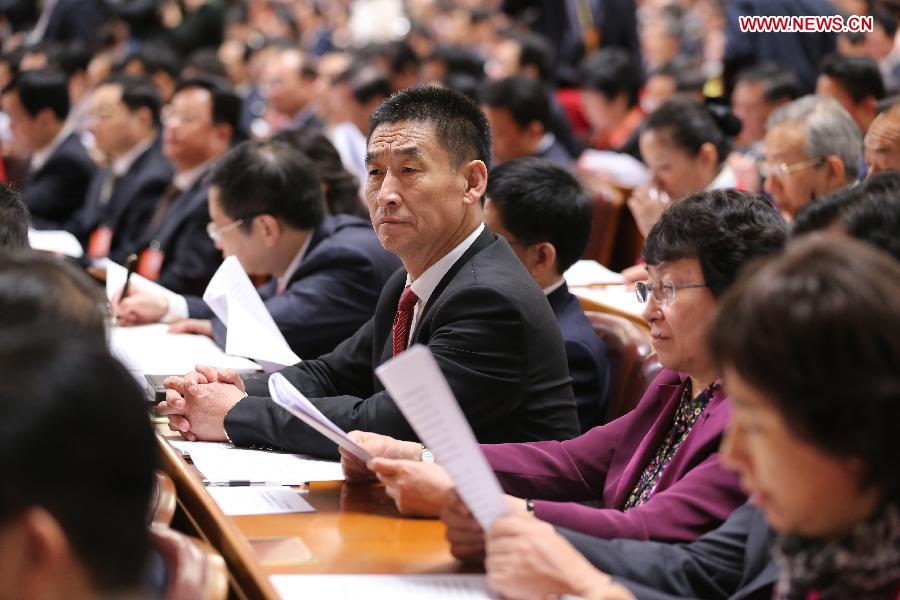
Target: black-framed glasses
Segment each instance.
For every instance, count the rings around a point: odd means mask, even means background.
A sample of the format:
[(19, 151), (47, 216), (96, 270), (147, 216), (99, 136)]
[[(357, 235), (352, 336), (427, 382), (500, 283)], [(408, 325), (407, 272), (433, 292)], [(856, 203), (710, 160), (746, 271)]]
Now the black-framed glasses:
[(651, 295), (659, 304), (667, 306), (672, 304), (675, 301), (677, 289), (701, 288), (708, 287), (706, 283), (692, 284), (676, 284), (668, 281), (652, 283), (646, 282), (636, 282), (634, 286), (636, 297), (640, 303), (646, 303)]

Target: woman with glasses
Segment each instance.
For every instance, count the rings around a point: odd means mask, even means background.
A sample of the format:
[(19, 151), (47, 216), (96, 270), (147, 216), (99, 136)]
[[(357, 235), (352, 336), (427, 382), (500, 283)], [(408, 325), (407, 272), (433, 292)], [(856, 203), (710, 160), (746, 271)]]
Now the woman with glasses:
[[(506, 492), (513, 512), (528, 513), (553, 524), (598, 536), (673, 541), (692, 540), (721, 523), (745, 498), (735, 477), (719, 465), (718, 448), (729, 413), (719, 381), (721, 375), (706, 348), (705, 337), (717, 308), (717, 300), (736, 278), (741, 267), (751, 259), (778, 251), (786, 240), (786, 225), (772, 205), (763, 197), (733, 190), (697, 192), (670, 207), (651, 231), (644, 250), (648, 278), (636, 291), (646, 303), (645, 315), (663, 369), (632, 412), (569, 441), (489, 445), (480, 446)], [(429, 515), (443, 511), (454, 555), (467, 560), (483, 557), (483, 532), (454, 495), (448, 478), (439, 466), (421, 463), (422, 445), (357, 431), (353, 436), (377, 458), (365, 466), (347, 454), (342, 457), (347, 480), (363, 480), (378, 475), (402, 512)]]
[(900, 265), (889, 256), (850, 238), (810, 238), (791, 245), (786, 253), (745, 275), (726, 296), (711, 329), (710, 347), (723, 374), (733, 413), (721, 452), (723, 465), (737, 472), (751, 499), (716, 530), (689, 544), (674, 545), (626, 540), (608, 541), (554, 529), (533, 519), (505, 518), (495, 522), (488, 535), (486, 568), (493, 587), (507, 599), (545, 598), (567, 594), (603, 600), (694, 598), (709, 600), (772, 598), (779, 600), (900, 600), (900, 423), (900, 305), (892, 301), (900, 295)]

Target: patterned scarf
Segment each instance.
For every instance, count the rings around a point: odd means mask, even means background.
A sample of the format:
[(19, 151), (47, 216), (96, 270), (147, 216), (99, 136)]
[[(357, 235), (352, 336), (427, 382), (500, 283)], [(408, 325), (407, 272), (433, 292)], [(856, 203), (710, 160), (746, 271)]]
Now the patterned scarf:
[(805, 600), (811, 595), (821, 600), (881, 600), (897, 598), (900, 590), (900, 507), (891, 503), (869, 520), (858, 525), (843, 540), (829, 541), (815, 540), (793, 536), (780, 536), (775, 542), (773, 553), (780, 574), (773, 599), (778, 600)]

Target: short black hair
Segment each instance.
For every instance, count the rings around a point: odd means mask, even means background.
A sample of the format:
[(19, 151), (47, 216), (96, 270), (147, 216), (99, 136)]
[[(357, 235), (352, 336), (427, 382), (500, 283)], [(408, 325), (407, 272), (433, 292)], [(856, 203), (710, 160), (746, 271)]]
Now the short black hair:
[(705, 142), (713, 144), (717, 151), (720, 164), (726, 159), (731, 149), (730, 137), (740, 132), (740, 123), (733, 114), (719, 108), (714, 109), (691, 99), (676, 96), (661, 105), (647, 117), (641, 127), (641, 133), (652, 131), (667, 135), (672, 144), (692, 156), (696, 156)]
[(315, 164), (294, 148), (286, 144), (275, 142), (247, 141), (236, 146), (223, 156), (213, 169), (210, 176), (210, 184), (220, 189), (220, 203), (223, 211), (232, 219), (246, 219), (241, 228), (248, 231), (251, 226), (250, 217), (262, 214), (270, 214), (299, 229), (309, 230), (318, 226), (324, 218), (325, 208), (320, 179)]
[(894, 38), (897, 30), (897, 20), (891, 12), (879, 7), (872, 8), (871, 14), (875, 24), (881, 27), (885, 32), (886, 36), (892, 39)]
[(273, 136), (272, 141), (286, 143), (302, 153), (315, 164), (319, 175), (326, 187), (325, 200), (329, 214), (349, 214), (368, 218), (368, 211), (361, 200), (359, 182), (357, 178), (345, 168), (337, 151), (331, 142), (320, 129), (310, 126), (293, 129), (286, 129)]
[(4, 183), (0, 183), (0, 250), (15, 250), (29, 248), (28, 232), (30, 221), (29, 211), (22, 200), (21, 195)]
[(444, 45), (436, 48), (428, 58), (428, 61), (434, 61), (443, 63), (448, 73), (466, 73), (480, 80), (485, 78), (484, 61), (477, 52), (469, 48), (453, 45)]
[(545, 242), (553, 244), (557, 254), (556, 267), (560, 275), (582, 256), (587, 245), (591, 227), (592, 204), (590, 200), (575, 177), (564, 168), (544, 159), (529, 157), (504, 162), (493, 169), (487, 185), (486, 197), (497, 210), (504, 226), (521, 242), (528, 245)]
[(813, 199), (801, 207), (795, 216), (792, 228), (792, 235), (796, 236), (822, 230), (842, 222), (844, 215), (850, 207), (860, 202), (864, 198), (862, 184), (854, 184), (842, 188), (828, 195)]
[(864, 482), (883, 492), (887, 501), (900, 501), (900, 444), (900, 369), (900, 304), (894, 300), (900, 295), (900, 266), (895, 260), (856, 240), (834, 236), (796, 239), (782, 255), (751, 268), (722, 300), (716, 319), (709, 329), (710, 352), (720, 365), (733, 368), (749, 385), (765, 394), (781, 414), (792, 432), (833, 456), (862, 459), (866, 472)]
[(879, 100), (885, 97), (886, 92), (882, 76), (877, 62), (866, 56), (846, 56), (834, 53), (825, 57), (820, 64), (820, 74), (830, 77), (838, 81), (856, 103), (860, 102), (869, 96)]
[(181, 80), (176, 86), (173, 95), (185, 90), (195, 88), (204, 89), (211, 93), (212, 103), (212, 121), (217, 124), (228, 124), (231, 128), (233, 138), (239, 135), (242, 101), (241, 99), (226, 82), (211, 77), (195, 77)]
[(150, 550), (147, 516), (156, 467), (156, 444), (140, 390), (131, 374), (110, 355), (104, 340), (69, 329), (63, 321), (49, 326), (17, 326), (0, 329), (0, 462), (3, 466), (4, 485), (0, 486), (0, 525), (12, 522), (28, 510), (38, 507), (51, 514), (64, 532), (73, 554), (84, 568), (95, 590), (104, 594), (138, 590)]
[(33, 70), (20, 72), (6, 86), (2, 91), (4, 95), (11, 92), (17, 92), (19, 99), (25, 110), (31, 117), (35, 117), (43, 110), (49, 108), (59, 121), (63, 121), (67, 118), (70, 107), (68, 89), (68, 81), (66, 75), (61, 71), (49, 69)]
[(552, 79), (555, 56), (553, 48), (547, 39), (538, 33), (530, 31), (518, 31), (507, 34), (507, 38), (518, 44), (520, 50), (518, 63), (519, 69), (531, 66), (535, 67), (542, 82), (548, 82)]
[(528, 127), (532, 122), (539, 122), (545, 130), (549, 127), (550, 119), (550, 105), (544, 86), (537, 80), (523, 76), (515, 76), (488, 82), (481, 89), (480, 97), (482, 104), (494, 108), (502, 108), (508, 110), (520, 129)]
[(170, 47), (157, 43), (149, 43), (143, 45), (136, 51), (128, 56), (124, 62), (126, 64), (132, 61), (138, 61), (142, 66), (146, 75), (151, 76), (159, 72), (163, 72), (174, 80), (178, 80), (181, 69), (178, 56)]
[(580, 84), (582, 88), (599, 92), (610, 101), (622, 94), (626, 96), (629, 107), (637, 106), (639, 93), (643, 80), (643, 76), (641, 67), (637, 60), (628, 52), (622, 48), (610, 47), (599, 51), (586, 57), (579, 66)]
[(24, 324), (39, 326), (43, 324), (67, 323), (69, 327), (93, 336), (100, 340), (105, 340), (107, 319), (106, 300), (101, 288), (82, 270), (69, 262), (47, 253), (27, 250), (0, 252), (0, 330)]
[(786, 100), (791, 101), (799, 98), (802, 94), (798, 80), (792, 71), (776, 63), (762, 63), (742, 70), (736, 77), (735, 85), (742, 83), (759, 83), (763, 85), (764, 91), (764, 99), (768, 102), (773, 102)]
[(369, 62), (356, 62), (335, 77), (332, 84), (346, 83), (352, 95), (357, 102), (364, 104), (377, 97), (386, 98), (392, 93), (390, 77), (380, 69)]
[(900, 262), (900, 172), (887, 171), (870, 175), (861, 185), (860, 201), (847, 209), (844, 218), (847, 233), (853, 237), (869, 243), (890, 254)]
[(140, 108), (147, 108), (150, 112), (153, 124), (159, 126), (162, 101), (158, 90), (151, 80), (144, 76), (139, 76), (116, 74), (105, 79), (98, 85), (115, 85), (121, 88), (121, 101), (132, 113)]
[(777, 252), (784, 246), (788, 233), (788, 225), (771, 202), (765, 196), (733, 189), (697, 191), (671, 204), (649, 232), (643, 251), (643, 258), (646, 264), (651, 265), (691, 258), (699, 260), (706, 284), (715, 298), (721, 296), (735, 281), (741, 268), (751, 259)]
[(459, 92), (438, 86), (418, 86), (395, 93), (383, 102), (371, 115), (369, 125), (369, 137), (379, 125), (407, 121), (428, 124), (432, 126), (437, 137), (443, 144), (454, 167), (471, 160), (479, 160), (489, 165), (491, 150), (491, 132), (486, 116), (476, 103)]

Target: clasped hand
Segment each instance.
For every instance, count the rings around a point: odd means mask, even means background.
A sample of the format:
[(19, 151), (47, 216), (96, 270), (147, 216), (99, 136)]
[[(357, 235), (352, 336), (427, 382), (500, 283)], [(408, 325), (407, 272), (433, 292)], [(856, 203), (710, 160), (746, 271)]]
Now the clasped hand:
[(179, 432), (186, 440), (222, 441), (226, 440), (224, 421), (226, 415), (234, 405), (247, 395), (243, 382), (237, 372), (231, 369), (224, 370), (197, 364), (196, 370), (181, 377), (170, 377), (165, 380), (166, 400), (161, 402), (155, 408), (159, 415), (168, 416), (170, 430)]

